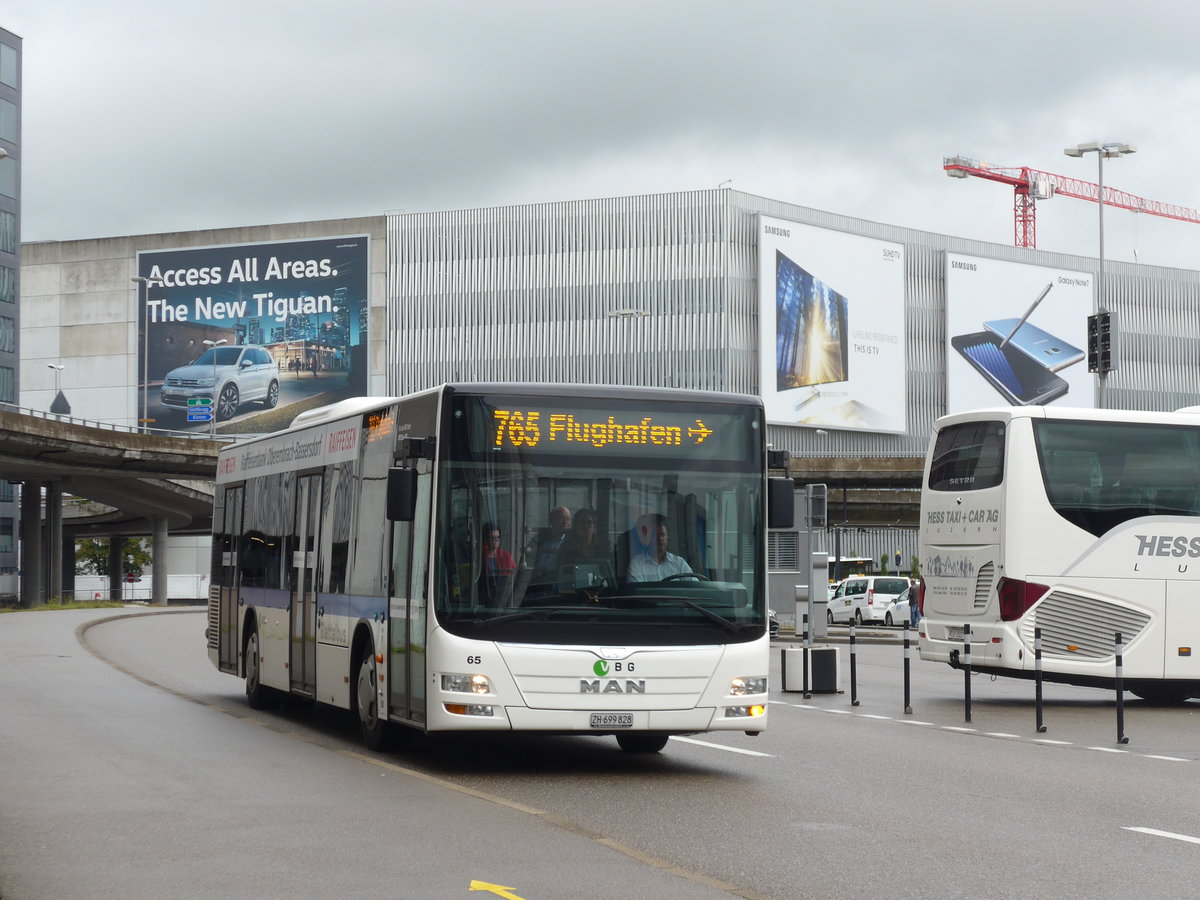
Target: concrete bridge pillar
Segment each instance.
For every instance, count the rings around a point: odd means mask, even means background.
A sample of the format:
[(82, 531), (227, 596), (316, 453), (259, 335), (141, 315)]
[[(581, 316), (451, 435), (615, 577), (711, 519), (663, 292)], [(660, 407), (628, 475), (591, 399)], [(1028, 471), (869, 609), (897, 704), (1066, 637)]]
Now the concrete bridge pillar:
[(42, 556), (41, 504), (42, 481), (26, 480), (21, 487), (21, 512), (20, 597), (20, 605), (26, 609), (45, 601)]
[(109, 585), (109, 599), (113, 601), (120, 601), (123, 597), (123, 537), (119, 535), (112, 535), (109, 540), (109, 557), (108, 561)]
[(163, 516), (158, 516), (153, 519), (153, 530), (151, 550), (152, 566), (152, 605), (159, 606), (166, 606), (168, 598), (167, 543), (168, 531), (167, 518)]
[(62, 571), (63, 567), (62, 550), (62, 491), (58, 482), (51, 482), (46, 485), (46, 507), (44, 544), (47, 557), (45, 568), (47, 580), (47, 598), (60, 602), (63, 598)]

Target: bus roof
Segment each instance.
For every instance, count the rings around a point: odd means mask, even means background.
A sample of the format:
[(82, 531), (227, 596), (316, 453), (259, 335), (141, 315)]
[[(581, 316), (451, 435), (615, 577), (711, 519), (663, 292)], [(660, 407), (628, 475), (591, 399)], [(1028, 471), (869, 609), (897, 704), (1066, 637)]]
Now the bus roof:
[(935, 424), (935, 431), (948, 425), (980, 420), (1007, 421), (1026, 418), (1049, 418), (1085, 421), (1098, 421), (1167, 424), (1200, 424), (1200, 407), (1191, 407), (1173, 411), (1156, 411), (1047, 406), (1030, 406), (1013, 407), (991, 407), (951, 414), (938, 418)]

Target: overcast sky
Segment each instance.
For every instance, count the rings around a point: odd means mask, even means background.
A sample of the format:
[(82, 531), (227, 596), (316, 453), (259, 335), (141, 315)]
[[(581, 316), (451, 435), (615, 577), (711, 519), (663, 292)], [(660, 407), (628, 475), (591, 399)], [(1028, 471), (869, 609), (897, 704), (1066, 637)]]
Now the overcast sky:
[[(23, 241), (56, 240), (662, 192), (728, 186), (762, 196), (885, 223), (1012, 244), (1012, 189), (996, 183), (947, 178), (942, 157), (956, 154), (1096, 181), (1097, 157), (1066, 158), (1062, 148), (1091, 140), (1132, 142), (1139, 152), (1104, 164), (1105, 184), (1147, 198), (1200, 210), (1200, 3), (1173, 0), (973, 3), (767, 0), (341, 1), (7, 0), (0, 9), (0, 25), (24, 38)], [(1104, 215), (1107, 258), (1200, 269), (1200, 225), (1111, 209)], [(1095, 257), (1097, 250), (1097, 205), (1060, 196), (1038, 206), (1038, 248)]]

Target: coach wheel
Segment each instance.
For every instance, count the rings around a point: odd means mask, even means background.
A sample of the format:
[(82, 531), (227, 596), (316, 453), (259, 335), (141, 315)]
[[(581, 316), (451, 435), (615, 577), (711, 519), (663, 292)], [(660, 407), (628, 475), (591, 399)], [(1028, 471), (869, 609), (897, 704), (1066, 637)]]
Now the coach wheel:
[(278, 705), (278, 694), (272, 689), (263, 685), (261, 681), (261, 660), (257, 630), (253, 629), (247, 638), (245, 650), (245, 687), (248, 705), (254, 709), (272, 709)]
[(616, 734), (616, 739), (621, 750), (631, 753), (657, 753), (665, 747), (668, 741), (668, 736), (662, 735), (635, 733)]
[(1129, 688), (1131, 692), (1148, 703), (1154, 705), (1170, 706), (1182, 704), (1195, 694), (1190, 687), (1186, 686), (1163, 684), (1139, 684)]
[(377, 690), (378, 676), (375, 656), (372, 645), (368, 643), (364, 648), (363, 656), (358, 668), (356, 683), (355, 704), (362, 740), (370, 750), (383, 750), (387, 743), (387, 723), (380, 715)]

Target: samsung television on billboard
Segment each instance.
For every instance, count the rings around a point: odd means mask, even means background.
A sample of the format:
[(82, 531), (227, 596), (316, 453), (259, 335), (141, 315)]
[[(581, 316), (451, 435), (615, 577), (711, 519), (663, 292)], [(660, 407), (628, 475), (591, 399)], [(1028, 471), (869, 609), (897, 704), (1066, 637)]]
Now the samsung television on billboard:
[(1093, 278), (1089, 273), (1054, 269), (1049, 267), (946, 253), (947, 413), (954, 413), (987, 406), (1058, 405), (1089, 408), (1094, 406), (1093, 383), (1086, 365), (1086, 320), (1092, 309)]
[(139, 288), (139, 415), (155, 428), (250, 434), (282, 430), (301, 411), (367, 392), (369, 238), (365, 234), (321, 239), (140, 252), (138, 258)]
[(773, 423), (901, 433), (906, 429), (903, 246), (764, 216), (759, 216), (760, 327), (760, 389), (768, 420)]

